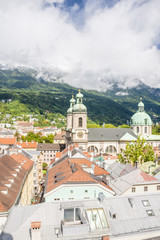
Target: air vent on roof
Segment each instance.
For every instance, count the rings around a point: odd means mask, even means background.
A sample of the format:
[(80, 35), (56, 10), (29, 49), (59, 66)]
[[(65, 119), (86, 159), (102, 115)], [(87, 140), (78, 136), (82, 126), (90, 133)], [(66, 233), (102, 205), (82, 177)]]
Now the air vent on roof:
[(110, 207), (109, 212), (111, 218), (115, 219), (116, 217), (116, 213), (112, 207)]
[(55, 179), (55, 183), (56, 183), (65, 178), (63, 175), (62, 177), (58, 177)]
[(63, 174), (63, 172), (59, 172), (55, 174), (55, 178)]

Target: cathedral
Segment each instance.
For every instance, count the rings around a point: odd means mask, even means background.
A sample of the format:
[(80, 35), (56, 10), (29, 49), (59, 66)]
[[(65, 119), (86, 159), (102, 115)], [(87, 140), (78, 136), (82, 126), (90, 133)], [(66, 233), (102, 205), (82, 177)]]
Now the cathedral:
[(153, 145), (153, 147), (160, 147), (160, 135), (152, 135), (152, 121), (149, 115), (144, 111), (144, 105), (142, 101), (138, 104), (138, 109), (136, 113), (131, 117), (131, 128), (87, 128), (87, 109), (83, 102), (83, 95), (80, 91), (76, 96), (76, 100), (72, 95), (72, 99), (70, 101), (70, 107), (67, 111), (67, 127), (66, 131), (67, 145), (74, 144), (78, 143), (79, 148), (85, 151), (99, 153), (105, 153), (115, 155), (121, 152), (121, 149), (124, 149), (127, 143), (137, 139), (138, 135), (140, 135)]

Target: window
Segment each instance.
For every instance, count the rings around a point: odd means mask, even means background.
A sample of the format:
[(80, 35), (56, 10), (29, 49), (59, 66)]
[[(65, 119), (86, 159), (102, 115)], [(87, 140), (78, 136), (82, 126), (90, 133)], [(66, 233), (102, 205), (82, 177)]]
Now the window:
[(88, 152), (93, 152), (97, 153), (98, 151), (97, 147), (93, 146), (89, 146), (91, 147), (88, 147)]
[(83, 117), (80, 117), (79, 120), (79, 127), (82, 127), (82, 121), (83, 123), (82, 118)]
[(154, 212), (152, 211), (154, 210), (146, 210), (148, 216), (155, 216)]
[(144, 188), (144, 191), (148, 191), (148, 187), (146, 185)]
[(116, 153), (117, 151), (115, 147), (111, 145), (106, 148), (106, 153), (113, 154), (111, 153)]
[(73, 193), (73, 190), (70, 190), (70, 193)]
[(157, 190), (160, 190), (160, 185), (158, 185), (157, 188)]
[(147, 135), (147, 127), (145, 127), (145, 132)]
[(145, 207), (150, 206), (150, 204), (148, 200), (142, 200), (143, 206)]
[(64, 221), (67, 222), (74, 222), (78, 221), (78, 222), (81, 220), (80, 215), (80, 209), (78, 208), (71, 208), (69, 209), (64, 209)]
[(85, 190), (85, 193), (88, 193), (88, 190)]
[(139, 127), (137, 127), (137, 133), (139, 133)]
[(132, 192), (136, 192), (136, 188), (134, 187), (132, 187)]
[(143, 120), (145, 121), (145, 125), (147, 125), (147, 119)]
[(56, 198), (53, 200), (58, 201), (60, 200), (60, 198)]

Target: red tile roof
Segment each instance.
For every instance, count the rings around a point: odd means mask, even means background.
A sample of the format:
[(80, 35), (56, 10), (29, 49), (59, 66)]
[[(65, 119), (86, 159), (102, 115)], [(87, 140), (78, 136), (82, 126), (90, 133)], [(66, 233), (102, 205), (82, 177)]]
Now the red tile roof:
[(65, 130), (64, 132), (63, 130), (61, 133), (56, 135), (54, 138), (54, 140), (65, 140), (64, 134), (65, 136), (66, 134)]
[(91, 175), (83, 170), (80, 165), (70, 161), (72, 159), (67, 159), (63, 161), (52, 167), (48, 172), (48, 178), (46, 186), (46, 191), (47, 193), (51, 191), (61, 185), (65, 183), (70, 183), (74, 182), (80, 183), (91, 182), (98, 183), (102, 185), (111, 190), (112, 189), (105, 184), (99, 181), (94, 179)]
[(61, 158), (62, 157), (62, 153), (60, 152), (56, 152), (55, 158)]
[(82, 159), (71, 159), (73, 158), (69, 159), (70, 161), (79, 165), (86, 165), (86, 167), (91, 168), (91, 165), (94, 165), (95, 166), (94, 171), (94, 175), (101, 175), (106, 174), (104, 175), (109, 175), (109, 174), (108, 172), (97, 165), (89, 160), (85, 159), (86, 158)]
[(0, 138), (0, 144), (5, 145), (14, 145), (16, 142), (16, 138)]
[(40, 221), (38, 222), (31, 222), (31, 229), (36, 228), (41, 228), (41, 222)]
[(16, 145), (22, 146), (23, 149), (28, 149), (26, 148), (31, 149), (29, 148), (36, 149), (37, 148), (37, 144), (39, 143), (36, 142), (17, 142)]
[(16, 154), (15, 153), (11, 155), (12, 158), (19, 163), (24, 163), (22, 166), (24, 169), (29, 170), (33, 164), (34, 162), (28, 158), (24, 156), (24, 155), (20, 153)]
[(86, 157), (91, 158), (92, 157), (90, 153), (88, 152), (83, 152), (83, 153)]
[[(21, 167), (22, 168), (19, 168), (20, 164), (17, 162), (11, 157), (7, 155), (4, 155), (4, 156), (0, 158), (0, 167), (1, 171), (0, 176), (0, 212), (7, 212), (14, 204), (18, 196), (24, 179), (27, 172), (27, 170)], [(6, 194), (1, 191), (6, 191), (7, 194)], [(20, 171), (16, 171), (16, 169), (18, 170)], [(10, 187), (8, 186), (6, 185), (10, 185)], [(16, 174), (16, 175), (14, 174), (15, 172)]]
[(150, 175), (142, 171), (140, 171), (140, 174), (143, 179), (143, 180), (147, 182), (148, 181), (157, 181), (157, 179)]

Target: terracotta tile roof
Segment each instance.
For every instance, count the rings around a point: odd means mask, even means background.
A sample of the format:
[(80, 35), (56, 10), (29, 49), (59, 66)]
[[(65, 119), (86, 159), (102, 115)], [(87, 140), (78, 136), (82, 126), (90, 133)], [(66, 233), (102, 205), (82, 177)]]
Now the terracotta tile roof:
[(31, 229), (34, 228), (41, 228), (41, 222), (40, 221), (38, 222), (31, 222)]
[(22, 146), (23, 150), (24, 149), (30, 148), (29, 149), (31, 148), (36, 149), (37, 148), (37, 144), (39, 143), (36, 142), (17, 142), (16, 145)]
[(56, 152), (55, 158), (61, 158), (62, 157), (62, 153), (60, 152)]
[(34, 162), (28, 158), (24, 156), (24, 155), (20, 153), (16, 154), (15, 153), (11, 155), (12, 158), (19, 163), (23, 163), (23, 165), (21, 165), (22, 167), (28, 171), (30, 169)]
[(92, 157), (90, 153), (88, 152), (83, 152), (83, 153), (86, 157), (91, 158)]
[(65, 131), (61, 132), (61, 133), (56, 135), (54, 138), (54, 140), (65, 140), (65, 137), (62, 135), (66, 135), (66, 132)]
[(33, 123), (26, 122), (18, 121), (17, 124), (18, 126), (25, 127), (33, 127)]
[(94, 165), (95, 166), (94, 171), (94, 175), (101, 175), (106, 174), (104, 175), (109, 175), (109, 173), (105, 170), (100, 167), (94, 163), (86, 159), (72, 159), (71, 157), (70, 161), (79, 165), (85, 165), (89, 168), (91, 168), (91, 165)]
[(46, 187), (46, 191), (47, 193), (51, 191), (61, 185), (66, 183), (70, 183), (74, 182), (81, 183), (89, 182), (98, 183), (102, 185), (111, 190), (112, 189), (102, 182), (95, 179), (88, 173), (83, 170), (80, 165), (70, 161), (72, 159), (65, 159), (65, 160), (61, 162), (53, 167), (48, 171), (48, 177)]
[(68, 151), (68, 150), (72, 151), (74, 148), (78, 148), (78, 144), (72, 144), (74, 145), (70, 145), (61, 152), (62, 154), (63, 157)]
[(151, 176), (148, 174), (142, 171), (140, 171), (140, 174), (143, 179), (143, 180), (147, 182), (148, 181), (157, 181), (157, 179), (152, 176)]
[(0, 144), (5, 145), (14, 145), (16, 142), (16, 138), (0, 138)]
[[(0, 167), (1, 171), (0, 176), (0, 212), (7, 212), (12, 206), (15, 202), (18, 196), (22, 183), (27, 172), (28, 171), (23, 168), (19, 168), (20, 164), (17, 162), (11, 157), (7, 155), (6, 155), (0, 158)], [(6, 191), (6, 194), (2, 192), (2, 191)], [(16, 169), (20, 169), (19, 170), (17, 173)], [(13, 173), (16, 173), (16, 175), (14, 174), (13, 176)], [(9, 186), (10, 184), (10, 188)]]
[(50, 165), (51, 165), (55, 162), (55, 158), (54, 158), (50, 161)]

